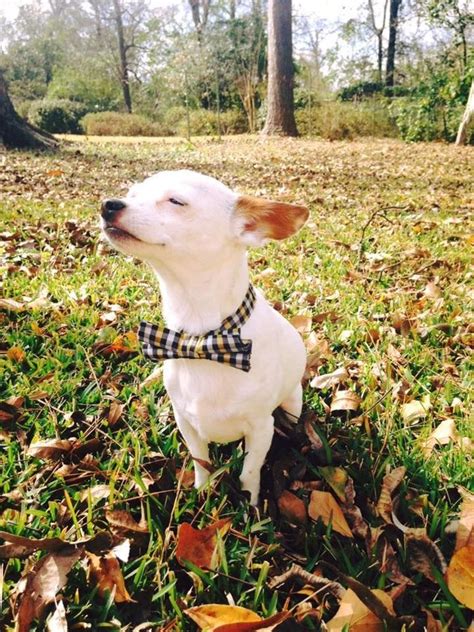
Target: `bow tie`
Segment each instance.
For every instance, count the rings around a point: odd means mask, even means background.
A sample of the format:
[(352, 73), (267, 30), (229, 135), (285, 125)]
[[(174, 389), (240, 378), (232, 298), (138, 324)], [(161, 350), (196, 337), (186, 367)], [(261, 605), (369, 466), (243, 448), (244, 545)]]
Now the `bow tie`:
[(138, 332), (138, 338), (142, 344), (145, 356), (154, 361), (169, 359), (205, 359), (228, 364), (247, 373), (251, 369), (250, 361), (252, 345), (252, 340), (243, 340), (240, 336), (240, 330), (252, 313), (255, 304), (256, 296), (254, 287), (250, 284), (243, 301), (237, 310), (223, 321), (219, 328), (200, 336), (189, 335), (181, 331), (174, 331), (164, 327), (160, 327), (145, 321), (141, 321)]

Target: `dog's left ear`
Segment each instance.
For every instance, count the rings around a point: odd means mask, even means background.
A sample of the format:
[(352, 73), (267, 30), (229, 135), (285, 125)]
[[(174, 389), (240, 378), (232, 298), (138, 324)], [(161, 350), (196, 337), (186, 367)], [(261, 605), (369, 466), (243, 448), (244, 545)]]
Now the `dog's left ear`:
[(247, 196), (239, 196), (236, 202), (234, 212), (234, 222), (238, 236), (242, 242), (249, 246), (257, 246), (269, 239), (285, 239), (298, 231), (308, 219), (309, 212), (306, 207)]

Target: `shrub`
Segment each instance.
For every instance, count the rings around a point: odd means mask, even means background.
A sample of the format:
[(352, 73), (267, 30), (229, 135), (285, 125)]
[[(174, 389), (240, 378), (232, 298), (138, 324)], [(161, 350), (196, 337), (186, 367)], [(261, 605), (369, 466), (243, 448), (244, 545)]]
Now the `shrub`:
[(327, 102), (310, 109), (298, 110), (295, 115), (299, 132), (304, 135), (310, 134), (333, 140), (348, 139), (365, 136), (384, 137), (397, 136), (397, 130), (390, 116), (388, 108), (382, 100), (370, 100), (362, 103), (355, 103)]
[[(219, 129), (218, 117), (215, 111), (201, 109), (199, 110), (191, 110), (189, 114), (191, 135), (214, 135), (218, 134)], [(220, 122), (221, 132), (223, 135), (230, 134), (239, 134), (248, 132), (248, 127), (246, 118), (239, 110), (230, 110), (220, 113)], [(187, 120), (185, 109), (183, 115), (175, 124), (175, 129), (177, 134), (183, 136), (187, 136)]]
[(28, 111), (28, 119), (31, 123), (44, 130), (51, 133), (81, 133), (80, 121), (87, 111), (87, 107), (83, 104), (65, 99), (46, 99), (32, 102)]
[(111, 136), (156, 136), (160, 135), (160, 131), (158, 127), (148, 119), (140, 115), (115, 112), (101, 112), (97, 113), (89, 113), (82, 119), (81, 123), (86, 135)]

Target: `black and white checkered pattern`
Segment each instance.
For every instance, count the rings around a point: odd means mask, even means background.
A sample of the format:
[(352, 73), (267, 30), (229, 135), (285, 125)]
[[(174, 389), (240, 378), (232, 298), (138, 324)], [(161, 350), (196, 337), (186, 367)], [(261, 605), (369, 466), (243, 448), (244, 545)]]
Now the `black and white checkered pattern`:
[(201, 336), (192, 336), (185, 333), (171, 330), (165, 327), (160, 327), (145, 321), (141, 321), (138, 332), (138, 337), (142, 345), (145, 356), (154, 361), (169, 359), (206, 359), (222, 363), (226, 363), (235, 368), (248, 372), (251, 368), (250, 361), (252, 345), (252, 340), (242, 340), (240, 336), (240, 329), (248, 319), (255, 305), (256, 295), (254, 287), (250, 284), (244, 300), (237, 310), (223, 321), (220, 327)]

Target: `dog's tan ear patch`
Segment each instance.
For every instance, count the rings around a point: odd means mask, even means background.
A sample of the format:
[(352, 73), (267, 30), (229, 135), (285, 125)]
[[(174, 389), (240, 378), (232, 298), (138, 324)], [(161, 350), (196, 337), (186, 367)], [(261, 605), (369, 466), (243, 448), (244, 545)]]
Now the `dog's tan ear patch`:
[(261, 239), (275, 239), (280, 240), (288, 237), (295, 233), (301, 228), (308, 218), (309, 212), (307, 208), (302, 206), (267, 200), (249, 196), (240, 196), (237, 200), (235, 210), (235, 214), (241, 225), (243, 234), (254, 234)]

